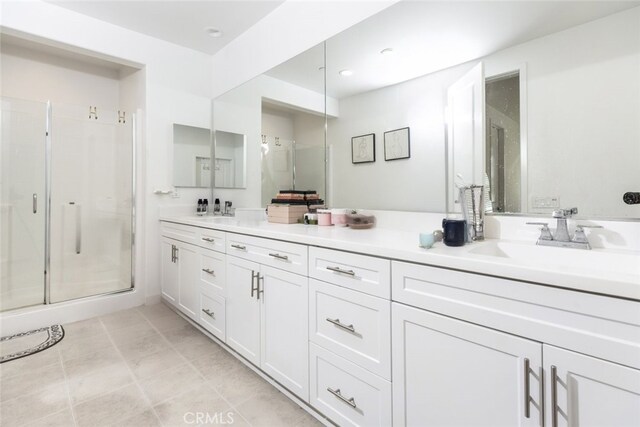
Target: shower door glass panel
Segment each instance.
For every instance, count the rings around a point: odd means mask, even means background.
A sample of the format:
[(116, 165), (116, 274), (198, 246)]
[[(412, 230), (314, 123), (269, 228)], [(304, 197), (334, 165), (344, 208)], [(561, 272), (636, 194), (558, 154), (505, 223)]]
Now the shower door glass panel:
[(45, 103), (7, 98), (3, 97), (1, 101), (0, 182), (0, 311), (44, 303), (45, 239), (45, 177), (46, 123), (47, 107)]
[(116, 112), (97, 109), (94, 114), (87, 106), (81, 107), (52, 104), (52, 119), (51, 276), (50, 294), (52, 303), (77, 298), (125, 290), (132, 287), (132, 176), (133, 151), (132, 118), (128, 112), (123, 123)]

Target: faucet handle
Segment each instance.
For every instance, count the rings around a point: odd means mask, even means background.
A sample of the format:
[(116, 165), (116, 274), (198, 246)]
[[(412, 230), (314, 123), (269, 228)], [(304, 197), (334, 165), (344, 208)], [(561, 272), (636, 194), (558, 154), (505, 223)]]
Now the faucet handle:
[(558, 218), (562, 219), (564, 218), (568, 218), (578, 213), (578, 209), (579, 208), (575, 207), (574, 208), (566, 209), (562, 209), (554, 210), (552, 214), (553, 219), (554, 218)]
[(575, 232), (572, 241), (578, 243), (582, 243), (586, 245), (587, 249), (591, 249), (589, 242), (584, 230), (586, 228), (604, 228), (599, 225), (591, 225), (577, 224)]
[(547, 222), (528, 222), (525, 224), (530, 225), (538, 225), (542, 226), (540, 230), (541, 232), (539, 239), (540, 240), (553, 240), (553, 237), (549, 228)]

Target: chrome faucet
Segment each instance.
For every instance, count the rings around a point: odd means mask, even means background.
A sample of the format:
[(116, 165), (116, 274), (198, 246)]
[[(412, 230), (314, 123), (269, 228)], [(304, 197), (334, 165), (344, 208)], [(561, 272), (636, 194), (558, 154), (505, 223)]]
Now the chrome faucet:
[(549, 228), (547, 222), (527, 222), (528, 225), (538, 225), (542, 226), (540, 235), (536, 243), (537, 245), (544, 246), (562, 247), (584, 249), (592, 249), (583, 228), (602, 228), (601, 226), (585, 225), (576, 225), (576, 230), (573, 237), (570, 236), (567, 224), (567, 219), (579, 212), (577, 208), (561, 209), (553, 211), (552, 217), (557, 219), (557, 225), (554, 234)]

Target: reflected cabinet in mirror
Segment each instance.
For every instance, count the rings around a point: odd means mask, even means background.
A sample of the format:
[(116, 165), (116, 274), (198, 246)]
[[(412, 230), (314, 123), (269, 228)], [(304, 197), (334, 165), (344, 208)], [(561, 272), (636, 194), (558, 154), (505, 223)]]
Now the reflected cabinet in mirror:
[[(316, 180), (299, 185), (320, 188), (325, 179), (327, 203), (333, 207), (439, 212), (459, 211), (457, 185), (476, 184), (487, 187), (488, 208), (496, 213), (549, 215), (555, 209), (577, 207), (581, 217), (640, 219), (640, 205), (624, 203), (623, 194), (640, 190), (640, 1), (511, 2), (401, 1), (326, 41), (326, 66), (319, 46), (303, 53), (222, 97), (228, 104), (223, 119), (242, 120), (247, 127), (249, 157), (261, 175), (247, 186), (261, 189), (261, 201), (264, 205), (275, 192), (290, 187), (305, 174)], [(303, 146), (303, 137), (321, 132), (319, 115), (326, 109), (326, 157), (312, 150), (307, 153), (319, 163), (302, 164), (297, 146)], [(408, 155), (389, 156), (384, 147), (393, 131), (407, 128), (407, 136), (401, 142)], [(353, 161), (352, 139), (367, 135), (368, 161)], [(322, 75), (326, 74), (326, 100), (323, 91)]]
[(211, 137), (209, 129), (179, 124), (173, 124), (173, 185), (176, 187), (211, 187)]

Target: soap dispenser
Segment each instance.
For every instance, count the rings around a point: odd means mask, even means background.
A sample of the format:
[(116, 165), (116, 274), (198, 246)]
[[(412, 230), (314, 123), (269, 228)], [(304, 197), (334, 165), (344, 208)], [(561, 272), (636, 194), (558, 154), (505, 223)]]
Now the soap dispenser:
[(221, 209), (220, 203), (220, 199), (218, 198), (217, 197), (214, 201), (214, 207), (213, 214), (216, 215), (220, 214), (220, 207)]
[(196, 210), (197, 215), (202, 215), (203, 209), (203, 201), (202, 199), (198, 199), (197, 206), (197, 212)]
[(202, 213), (203, 215), (207, 215), (208, 211), (208, 199), (204, 198), (206, 199), (203, 199), (203, 204)]

